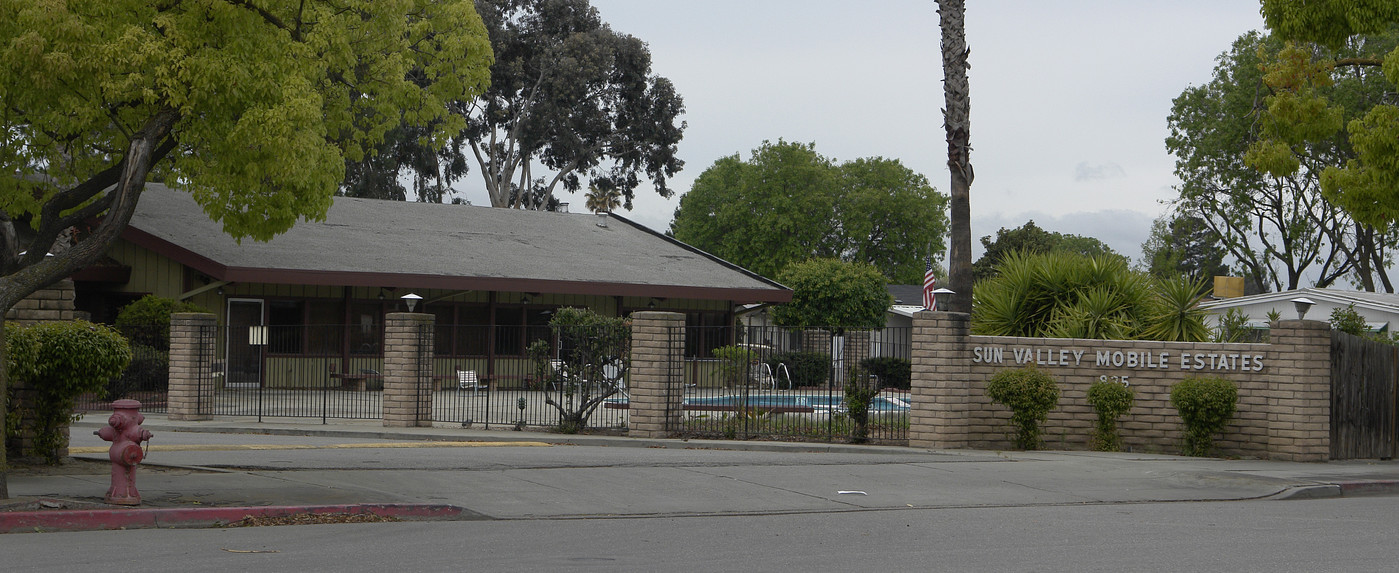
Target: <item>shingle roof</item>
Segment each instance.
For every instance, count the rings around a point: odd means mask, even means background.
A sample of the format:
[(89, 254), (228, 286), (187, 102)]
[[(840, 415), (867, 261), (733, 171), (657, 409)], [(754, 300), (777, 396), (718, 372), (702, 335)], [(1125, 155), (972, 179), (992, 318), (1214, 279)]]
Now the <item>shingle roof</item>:
[(790, 289), (623, 218), (609, 215), (603, 228), (597, 215), (560, 213), (337, 197), (323, 222), (299, 222), (289, 231), (265, 243), (246, 240), (238, 244), (209, 219), (189, 194), (156, 184), (148, 184), (124, 237), (222, 281), (355, 286), (403, 286), (425, 288), (694, 298), (743, 302), (786, 302), (792, 298)]

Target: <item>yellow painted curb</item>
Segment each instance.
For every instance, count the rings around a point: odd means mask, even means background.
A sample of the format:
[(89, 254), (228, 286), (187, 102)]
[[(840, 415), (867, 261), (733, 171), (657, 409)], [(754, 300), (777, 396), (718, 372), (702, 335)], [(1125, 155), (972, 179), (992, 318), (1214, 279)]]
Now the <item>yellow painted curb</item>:
[[(413, 442), (357, 443), (318, 445), (290, 444), (216, 444), (200, 445), (154, 444), (148, 446), (149, 451), (165, 452), (182, 451), (242, 451), (287, 450), (342, 449), (408, 448), (498, 447), (546, 447), (551, 445), (543, 442), (513, 441), (421, 441)], [(94, 454), (107, 452), (109, 447), (71, 447), (68, 451), (73, 454)]]

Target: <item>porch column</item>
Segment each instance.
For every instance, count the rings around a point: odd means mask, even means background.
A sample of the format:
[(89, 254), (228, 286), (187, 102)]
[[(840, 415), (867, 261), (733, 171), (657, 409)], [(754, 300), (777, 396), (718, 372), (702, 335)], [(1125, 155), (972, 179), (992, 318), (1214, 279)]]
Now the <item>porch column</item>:
[(955, 448), (966, 447), (968, 439), (969, 416), (970, 376), (971, 367), (966, 351), (969, 332), (969, 315), (964, 313), (936, 312), (924, 310), (913, 314), (912, 340), (911, 407), (910, 415), (909, 446), (925, 448)]
[(216, 315), (204, 313), (175, 313), (171, 315), (170, 334), (168, 401), (167, 417), (172, 420), (210, 420), (216, 381), (215, 374), (227, 374), (216, 372), (213, 366), (217, 333)]
[(668, 436), (672, 428), (678, 428), (682, 416), (685, 319), (683, 314), (666, 312), (646, 311), (632, 313), (631, 340), (631, 363), (629, 381), (629, 435), (636, 437), (663, 438)]
[(382, 400), (383, 426), (388, 427), (430, 427), (432, 423), (432, 393), (431, 388), (434, 315), (419, 313), (388, 313), (385, 320), (384, 361), (384, 386)]

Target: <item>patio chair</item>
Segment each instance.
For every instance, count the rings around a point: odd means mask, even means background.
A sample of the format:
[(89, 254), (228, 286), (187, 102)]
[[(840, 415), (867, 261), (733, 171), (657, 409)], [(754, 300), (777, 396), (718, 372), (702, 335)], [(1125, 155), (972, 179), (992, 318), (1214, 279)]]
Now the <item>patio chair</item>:
[(624, 371), (624, 366), (621, 360), (616, 359), (603, 366), (602, 371), (603, 381), (605, 389), (614, 389), (623, 396), (629, 398), (628, 390), (625, 382)]
[(488, 385), (480, 381), (475, 370), (457, 370), (458, 380), (458, 390), (469, 390), (475, 393), (489, 389)]

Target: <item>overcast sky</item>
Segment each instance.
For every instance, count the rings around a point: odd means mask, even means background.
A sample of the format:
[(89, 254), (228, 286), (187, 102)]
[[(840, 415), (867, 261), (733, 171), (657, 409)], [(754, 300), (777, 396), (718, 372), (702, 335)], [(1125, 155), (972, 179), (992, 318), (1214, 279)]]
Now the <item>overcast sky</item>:
[[(972, 0), (967, 3), (967, 37), (971, 48), (972, 160), (976, 178), (971, 188), (972, 234), (979, 257), (979, 237), (1032, 220), (1047, 230), (1095, 236), (1136, 261), (1151, 223), (1174, 195), (1173, 159), (1163, 147), (1171, 99), (1188, 86), (1208, 82), (1216, 58), (1241, 34), (1263, 27), (1257, 0)], [(684, 99), (688, 126), (678, 152), (686, 167), (673, 181), (676, 197), (666, 201), (650, 190), (639, 191), (634, 211), (622, 214), (658, 230), (667, 229), (680, 196), (718, 158), (736, 153), (745, 158), (765, 140), (814, 142), (819, 153), (843, 161), (872, 155), (898, 159), (946, 193), (949, 181), (941, 113), (943, 100), (938, 21), (934, 0), (592, 0), (607, 23), (648, 43), (655, 73), (671, 79)], [(490, 204), (470, 177), (467, 197), (476, 205)], [(582, 195), (566, 200), (582, 209)]]

